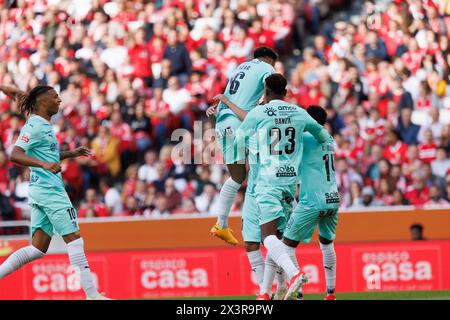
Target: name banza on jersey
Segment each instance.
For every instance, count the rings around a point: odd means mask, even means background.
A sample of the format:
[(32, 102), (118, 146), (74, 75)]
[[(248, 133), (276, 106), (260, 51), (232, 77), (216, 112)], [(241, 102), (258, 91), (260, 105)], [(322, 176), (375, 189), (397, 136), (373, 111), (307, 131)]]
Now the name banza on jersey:
[(319, 143), (310, 133), (304, 133), (303, 146), (304, 146), (303, 157), (299, 169), (301, 178), (300, 191), (300, 204), (304, 207), (322, 209), (334, 209), (339, 207), (340, 200), (335, 176), (334, 159), (334, 141), (331, 136), (325, 143)]
[[(253, 60), (240, 64), (233, 72), (228, 81), (224, 94), (232, 102), (244, 110), (248, 112), (257, 105), (263, 93), (264, 87), (264, 80), (274, 72), (273, 66), (258, 59), (253, 59)], [(219, 103), (219, 109), (218, 120), (228, 114), (235, 114), (223, 103)]]
[[(322, 142), (327, 140), (330, 137), (326, 130), (321, 126), (303, 109), (295, 105), (287, 103), (281, 100), (273, 100), (267, 104), (256, 107), (248, 113), (237, 133), (236, 141), (238, 152), (243, 152), (248, 144), (249, 152), (257, 156), (258, 168), (258, 184), (270, 186), (278, 186), (293, 185), (297, 183), (299, 178), (299, 174), (298, 169), (302, 158), (303, 146), (303, 133), (305, 130), (309, 132), (316, 138)], [(253, 158), (249, 157), (249, 161)]]

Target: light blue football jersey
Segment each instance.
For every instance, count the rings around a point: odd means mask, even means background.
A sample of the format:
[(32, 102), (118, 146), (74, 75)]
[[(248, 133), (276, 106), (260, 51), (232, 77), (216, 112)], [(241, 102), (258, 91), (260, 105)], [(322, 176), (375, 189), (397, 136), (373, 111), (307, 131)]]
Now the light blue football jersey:
[[(23, 149), (27, 155), (36, 159), (46, 162), (51, 162), (60, 163), (60, 157), (57, 139), (50, 122), (37, 115), (32, 115), (26, 122), (21, 131), (15, 145)], [(42, 168), (34, 167), (30, 167), (31, 172), (30, 179), (30, 187), (55, 188), (65, 190), (62, 176), (60, 172), (56, 174)]]
[[(248, 112), (257, 105), (264, 91), (264, 80), (270, 75), (275, 72), (274, 68), (269, 64), (258, 59), (253, 59), (253, 60), (242, 63), (234, 70), (228, 81), (224, 94), (228, 99), (240, 108)], [(219, 105), (219, 112), (216, 120), (219, 121), (225, 116), (229, 114), (234, 115), (233, 111), (222, 102)]]
[[(261, 186), (274, 187), (278, 186), (297, 185), (299, 178), (299, 174), (298, 170), (301, 162), (303, 150), (303, 133), (305, 130), (309, 132), (321, 142), (325, 142), (330, 136), (326, 130), (320, 125), (303, 109), (293, 104), (280, 100), (273, 100), (266, 104), (258, 106), (249, 112), (239, 128), (235, 140), (236, 147), (239, 152), (245, 152), (245, 148), (250, 144), (249, 152), (256, 155), (257, 163), (257, 184)], [(249, 162), (253, 159), (249, 157)]]
[(299, 170), (301, 178), (300, 193), (299, 201), (301, 205), (310, 208), (324, 209), (339, 208), (339, 196), (338, 189), (335, 177), (334, 158), (334, 140), (331, 136), (325, 143), (320, 143), (309, 133), (304, 133), (303, 140), (303, 158), (300, 164)]

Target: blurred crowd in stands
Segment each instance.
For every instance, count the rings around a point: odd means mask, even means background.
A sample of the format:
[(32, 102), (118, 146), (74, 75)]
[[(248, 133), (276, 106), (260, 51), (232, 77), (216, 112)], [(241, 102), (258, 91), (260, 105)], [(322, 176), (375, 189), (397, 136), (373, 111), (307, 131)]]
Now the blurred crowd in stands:
[[(13, 85), (25, 91), (39, 84), (52, 85), (60, 94), (63, 102), (53, 122), (62, 151), (85, 145), (93, 150), (93, 156), (62, 161), (62, 174), (70, 197), (77, 207), (80, 217), (139, 216), (157, 217), (172, 214), (197, 212), (214, 215), (219, 190), (228, 175), (217, 154), (216, 164), (184, 164), (172, 158), (171, 132), (180, 127), (193, 132), (195, 121), (202, 121), (203, 130), (214, 128), (214, 119), (206, 118), (204, 111), (214, 102), (212, 98), (223, 91), (229, 74), (239, 63), (252, 58), (253, 49), (264, 45), (276, 49), (281, 58), (274, 68), (289, 79), (288, 100), (301, 106), (320, 105), (326, 108), (329, 118), (326, 126), (336, 139), (336, 177), (342, 197), (342, 208), (361, 208), (392, 205), (444, 205), (450, 202), (450, 75), (450, 0), (401, 0), (360, 1), (355, 11), (355, 1), (295, 0), (180, 0), (135, 1), (82, 0), (0, 0), (0, 84)], [(0, 210), (3, 221), (27, 216), (28, 171), (14, 165), (7, 159), (25, 119), (18, 111), (17, 103), (0, 94)], [(237, 196), (233, 211), (241, 213), (244, 187)], [(336, 12), (345, 13), (342, 19), (334, 20)]]

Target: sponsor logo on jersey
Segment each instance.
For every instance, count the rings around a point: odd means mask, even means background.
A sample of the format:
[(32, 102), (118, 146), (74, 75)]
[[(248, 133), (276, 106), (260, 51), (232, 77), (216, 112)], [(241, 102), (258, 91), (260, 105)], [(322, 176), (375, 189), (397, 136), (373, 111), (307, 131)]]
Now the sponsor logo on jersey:
[(32, 174), (30, 179), (30, 183), (37, 183), (39, 181), (39, 177), (37, 175), (33, 174)]
[(276, 177), (293, 177), (297, 175), (294, 167), (293, 166), (283, 165), (285, 166), (276, 167)]
[(26, 142), (24, 143), (29, 143), (29, 137), (26, 135), (22, 135), (20, 138), (20, 140)]
[(277, 114), (276, 115), (276, 111), (275, 109), (271, 107), (267, 107), (263, 112), (265, 113), (269, 116), (276, 116)]
[(338, 192), (332, 192), (328, 193), (325, 193), (326, 202), (327, 204), (336, 203), (340, 203), (340, 197)]

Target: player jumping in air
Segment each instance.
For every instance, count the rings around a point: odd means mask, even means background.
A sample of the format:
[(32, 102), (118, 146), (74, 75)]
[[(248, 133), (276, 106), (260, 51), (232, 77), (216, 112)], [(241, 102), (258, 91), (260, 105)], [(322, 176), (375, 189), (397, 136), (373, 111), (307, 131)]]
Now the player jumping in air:
[[(300, 242), (309, 243), (315, 229), (318, 225), (320, 246), (322, 253), (327, 290), (325, 300), (335, 300), (336, 262), (336, 255), (333, 243), (335, 237), (338, 218), (338, 211), (340, 200), (334, 172), (334, 141), (331, 136), (325, 143), (320, 143), (308, 133), (304, 133), (303, 141), (304, 145), (303, 158), (299, 168), (301, 180), (299, 203), (290, 218), (285, 229), (283, 241), (290, 257), (297, 264), (295, 249)], [(310, 106), (307, 111), (319, 124), (324, 125), (327, 117), (326, 111), (319, 106)], [(297, 299), (302, 300), (302, 295), (300, 291)]]
[(90, 155), (90, 150), (82, 147), (66, 152), (59, 152), (57, 139), (50, 123), (51, 117), (58, 112), (61, 100), (57, 92), (51, 86), (38, 86), (34, 88), (27, 94), (11, 87), (0, 86), (0, 90), (14, 100), (19, 101), (20, 111), (27, 116), (30, 115), (22, 129), (11, 154), (11, 161), (24, 166), (30, 167), (31, 171), (28, 197), (31, 210), (32, 244), (13, 252), (0, 266), (0, 279), (1, 279), (28, 263), (44, 256), (48, 249), (54, 230), (63, 238), (67, 245), (70, 263), (80, 274), (81, 285), (88, 300), (110, 300), (98, 292), (95, 282), (85, 255), (83, 238), (80, 237), (76, 212), (66, 192), (61, 173), (60, 161), (67, 158)]
[[(216, 125), (216, 135), (220, 143), (225, 163), (229, 171), (230, 175), (222, 187), (219, 195), (218, 216), (217, 222), (210, 231), (211, 234), (222, 239), (231, 245), (235, 245), (239, 242), (233, 235), (232, 231), (228, 227), (228, 217), (237, 192), (246, 178), (245, 154), (239, 157), (234, 147), (234, 141), (235, 133), (241, 123), (240, 118), (229, 108), (223, 103), (219, 103), (217, 112)], [(243, 63), (238, 66), (229, 79), (224, 94), (228, 98), (234, 103), (244, 110), (248, 112), (257, 105), (263, 93), (265, 79), (274, 72), (273, 66), (278, 58), (277, 52), (267, 47), (259, 47), (254, 52), (254, 59)]]
[[(295, 299), (302, 285), (306, 283), (307, 278), (291, 260), (284, 244), (278, 238), (280, 230), (284, 230), (293, 206), (299, 175), (298, 170), (303, 150), (303, 131), (308, 131), (321, 142), (327, 141), (330, 137), (327, 131), (302, 109), (297, 106), (283, 101), (286, 94), (287, 81), (281, 74), (273, 74), (265, 79), (264, 104), (255, 108), (248, 113), (237, 132), (235, 142), (239, 154), (243, 154), (248, 144), (250, 154), (254, 154), (256, 161), (256, 165), (250, 169), (256, 171), (257, 180), (254, 188), (259, 217), (259, 223), (261, 230), (261, 239), (268, 252), (266, 259), (264, 273), (275, 270), (272, 265), (282, 266), (289, 280), (289, 286), (284, 299)], [(261, 293), (258, 299), (269, 299), (268, 289), (271, 284), (262, 286), (266, 291)], [(268, 277), (264, 276), (264, 283)]]

